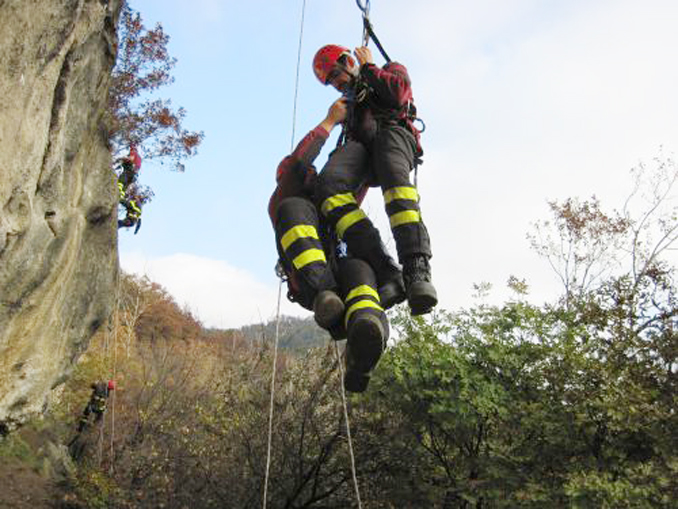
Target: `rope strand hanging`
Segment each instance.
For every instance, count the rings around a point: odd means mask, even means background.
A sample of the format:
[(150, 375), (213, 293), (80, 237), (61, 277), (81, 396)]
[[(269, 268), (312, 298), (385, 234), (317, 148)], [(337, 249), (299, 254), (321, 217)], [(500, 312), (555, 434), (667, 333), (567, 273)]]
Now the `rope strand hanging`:
[[(267, 508), (268, 488), (270, 474), (274, 402), (275, 392), (275, 383), (279, 338), (280, 314), (282, 285), (285, 280), (284, 273), (278, 271), (279, 281), (277, 304), (273, 362), (271, 382), (267, 450), (263, 499), (263, 509)], [(353, 483), (356, 496), (358, 509), (362, 509), (351, 435), (348, 408), (343, 381), (344, 373), (338, 346), (334, 341), (337, 361), (340, 369), (340, 379), (342, 402), (346, 427)], [(298, 50), (293, 110), (291, 144), (290, 152), (294, 150), (294, 144), (299, 83), (299, 78), (305, 14), (306, 0), (303, 0), (302, 5)], [(386, 60), (390, 61), (374, 33), (368, 20), (369, 0), (366, 0), (364, 7), (359, 0), (356, 0), (364, 16), (364, 46), (372, 38)]]
[[(272, 436), (273, 416), (275, 389), (275, 382), (277, 366), (277, 360), (279, 337), (280, 315), (282, 288), (284, 279), (280, 273), (277, 302), (276, 321), (274, 344), (274, 352), (271, 381), (268, 431), (267, 452), (263, 498), (263, 509), (267, 508), (268, 486), (270, 471), (271, 458)], [(303, 0), (302, 7), (298, 48), (294, 98), (293, 105), (291, 144), (291, 152), (294, 147), (294, 142), (296, 122), (296, 116), (299, 82), (299, 78), (304, 22), (305, 16), (306, 0)]]
[(359, 486), (357, 478), (357, 471), (355, 463), (355, 459), (352, 442), (348, 409), (344, 385), (343, 386), (344, 373), (342, 361), (340, 357), (338, 343), (334, 341), (336, 357), (339, 366), (340, 382), (342, 401), (347, 434), (347, 440), (351, 464), (352, 479), (356, 496), (357, 504), (358, 509), (362, 509)]

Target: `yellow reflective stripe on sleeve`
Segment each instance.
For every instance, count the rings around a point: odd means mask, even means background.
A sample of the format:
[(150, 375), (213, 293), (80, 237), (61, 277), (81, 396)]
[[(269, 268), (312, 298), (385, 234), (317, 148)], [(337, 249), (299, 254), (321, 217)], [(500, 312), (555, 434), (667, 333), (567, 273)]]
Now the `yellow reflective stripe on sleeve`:
[(380, 300), (378, 292), (373, 288), (367, 285), (361, 285), (352, 289), (348, 294), (345, 300), (347, 302), (356, 297), (361, 296), (369, 296), (374, 297), (378, 301)]
[(420, 212), (413, 210), (408, 210), (406, 211), (399, 212), (390, 216), (390, 225), (392, 229), (404, 224), (420, 222)]
[(418, 201), (419, 197), (418, 193), (416, 189), (412, 187), (396, 187), (386, 190), (383, 194), (385, 204), (388, 204), (397, 199), (403, 200)]
[(372, 308), (384, 312), (383, 308), (378, 304), (373, 301), (369, 300), (361, 300), (349, 307), (345, 315), (345, 325), (348, 326), (349, 319), (354, 312), (358, 310), (368, 308)]
[(326, 215), (336, 208), (350, 204), (357, 204), (355, 197), (352, 193), (345, 193), (332, 196), (328, 198), (322, 203), (321, 208), (322, 213), (326, 216)]
[(305, 266), (313, 262), (319, 261), (326, 262), (325, 252), (320, 249), (308, 249), (293, 259), (293, 264), (296, 269), (300, 270)]
[(280, 242), (285, 252), (291, 244), (300, 238), (308, 238), (319, 239), (317, 231), (315, 227), (311, 225), (299, 225), (292, 228), (285, 233), (282, 237)]
[(345, 232), (349, 227), (367, 217), (362, 210), (358, 209), (345, 215), (337, 222), (336, 229), (337, 234), (340, 239), (343, 238)]

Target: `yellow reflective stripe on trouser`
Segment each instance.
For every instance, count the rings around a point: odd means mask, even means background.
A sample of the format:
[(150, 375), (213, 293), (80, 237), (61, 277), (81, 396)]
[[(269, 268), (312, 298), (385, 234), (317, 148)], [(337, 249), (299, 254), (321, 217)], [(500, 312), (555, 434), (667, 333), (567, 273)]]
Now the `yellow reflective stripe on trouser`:
[(412, 187), (396, 187), (384, 191), (383, 195), (385, 204), (389, 204), (394, 200), (408, 200), (417, 202), (419, 200), (419, 196), (417, 190)]
[(286, 251), (291, 244), (300, 238), (308, 238), (319, 239), (317, 231), (315, 227), (311, 225), (298, 225), (288, 230), (282, 237), (280, 242), (281, 242), (282, 249)]
[(326, 263), (326, 259), (324, 251), (320, 249), (308, 249), (297, 256), (293, 260), (293, 264), (298, 271), (305, 266), (313, 262), (321, 261)]
[(404, 224), (420, 222), (421, 220), (419, 211), (413, 210), (406, 210), (393, 214), (390, 218), (390, 225), (392, 229)]
[(142, 213), (140, 206), (139, 208), (135, 202), (136, 201), (131, 200), (129, 203), (132, 210), (129, 213), (130, 216), (134, 218), (139, 218), (141, 215), (141, 211)]
[(333, 210), (339, 207), (351, 204), (357, 204), (355, 197), (352, 193), (345, 193), (332, 196), (328, 198), (322, 203), (321, 208), (322, 213), (326, 216)]
[(342, 239), (346, 231), (349, 227), (362, 220), (366, 218), (365, 213), (361, 209), (357, 209), (352, 211), (345, 215), (337, 222), (336, 227), (336, 231), (339, 238)]
[(379, 295), (377, 291), (373, 288), (368, 285), (361, 285), (352, 289), (348, 294), (345, 300), (347, 302), (357, 297), (362, 296), (369, 296), (374, 297), (379, 302)]
[(360, 309), (371, 308), (378, 310), (383, 312), (383, 308), (375, 302), (371, 300), (360, 300), (348, 308), (345, 315), (345, 325), (348, 326), (349, 319), (354, 312)]

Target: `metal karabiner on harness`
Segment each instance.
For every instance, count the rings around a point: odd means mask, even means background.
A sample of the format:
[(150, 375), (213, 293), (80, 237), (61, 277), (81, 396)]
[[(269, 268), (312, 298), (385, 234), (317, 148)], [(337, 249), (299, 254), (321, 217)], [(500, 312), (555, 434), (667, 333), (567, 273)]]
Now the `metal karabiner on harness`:
[(391, 60), (381, 44), (369, 20), (370, 0), (365, 0), (363, 4), (360, 0), (356, 0), (356, 4), (361, 11), (363, 16), (363, 46), (367, 47), (367, 46), (371, 37), (386, 62), (391, 62)]

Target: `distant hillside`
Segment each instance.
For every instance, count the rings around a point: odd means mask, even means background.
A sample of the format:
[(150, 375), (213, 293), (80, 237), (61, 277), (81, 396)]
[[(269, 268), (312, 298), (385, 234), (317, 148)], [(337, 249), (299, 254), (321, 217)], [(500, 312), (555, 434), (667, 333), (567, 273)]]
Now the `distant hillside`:
[[(284, 316), (280, 318), (279, 339), (279, 347), (295, 352), (306, 350), (310, 348), (326, 346), (330, 338), (329, 334), (318, 326), (312, 317), (304, 318), (305, 319), (289, 316)], [(243, 337), (251, 341), (257, 342), (266, 341), (273, 341), (275, 337), (276, 325), (276, 320), (272, 320), (265, 324), (254, 324), (243, 327), (239, 330)]]

